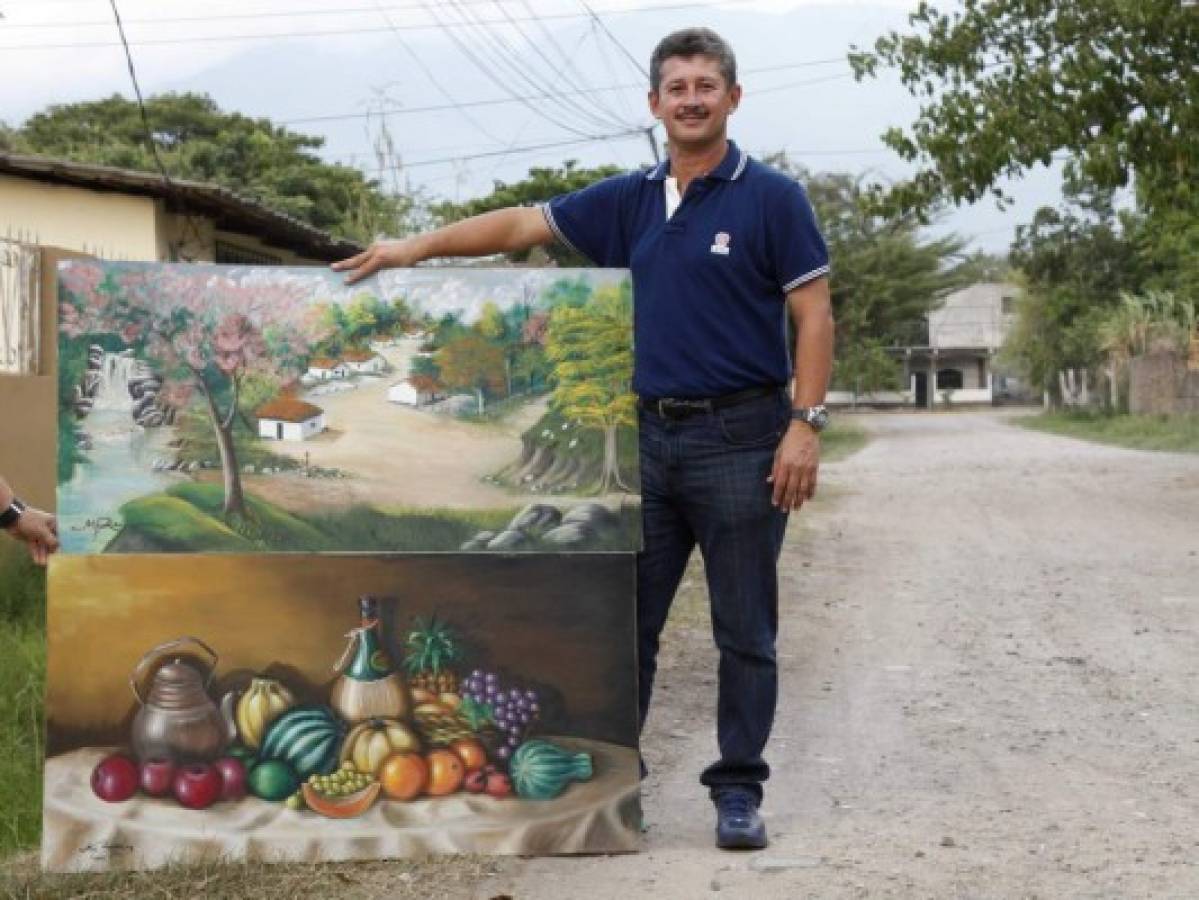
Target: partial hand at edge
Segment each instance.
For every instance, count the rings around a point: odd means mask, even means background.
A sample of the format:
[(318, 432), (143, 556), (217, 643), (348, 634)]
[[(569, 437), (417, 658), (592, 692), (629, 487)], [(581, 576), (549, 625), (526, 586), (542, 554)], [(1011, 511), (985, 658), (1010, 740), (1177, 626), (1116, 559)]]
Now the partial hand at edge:
[(820, 442), (818, 434), (807, 424), (797, 421), (792, 423), (776, 450), (772, 471), (768, 481), (773, 485), (772, 505), (787, 510), (798, 510), (804, 502), (815, 496), (820, 455)]
[(34, 508), (28, 508), (22, 514), (16, 523), (9, 529), (9, 533), (16, 539), (27, 544), (32, 559), (40, 566), (45, 566), (49, 556), (59, 548), (57, 519), (52, 515)]
[(365, 251), (350, 258), (333, 263), (330, 267), (335, 271), (348, 271), (345, 284), (353, 284), (366, 278), (385, 268), (411, 267), (422, 260), (413, 237), (404, 239), (375, 242)]

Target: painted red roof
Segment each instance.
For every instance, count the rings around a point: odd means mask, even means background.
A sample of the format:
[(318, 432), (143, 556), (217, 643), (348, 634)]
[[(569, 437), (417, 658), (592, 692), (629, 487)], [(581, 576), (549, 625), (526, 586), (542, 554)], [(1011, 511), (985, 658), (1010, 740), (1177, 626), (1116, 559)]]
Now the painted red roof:
[(324, 412), (320, 407), (291, 397), (279, 397), (265, 404), (257, 409), (255, 414), (260, 419), (274, 419), (294, 423), (301, 423), (320, 415)]

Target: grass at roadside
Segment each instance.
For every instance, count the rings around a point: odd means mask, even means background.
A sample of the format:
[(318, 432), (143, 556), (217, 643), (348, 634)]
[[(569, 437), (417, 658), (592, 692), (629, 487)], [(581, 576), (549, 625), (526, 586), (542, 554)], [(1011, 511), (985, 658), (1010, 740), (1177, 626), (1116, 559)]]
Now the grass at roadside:
[(856, 423), (841, 417), (834, 417), (821, 436), (821, 462), (835, 462), (846, 458), (864, 447), (869, 439), (866, 430)]
[(0, 696), (5, 698), (0, 707), (0, 859), (18, 850), (36, 845), (40, 834), (42, 713), (42, 703), (45, 668), (44, 575), (28, 561), (23, 548), (0, 537)]
[(1139, 415), (1080, 412), (1054, 412), (1018, 418), (1017, 423), (1029, 428), (1095, 442), (1145, 450), (1199, 453), (1199, 415)]

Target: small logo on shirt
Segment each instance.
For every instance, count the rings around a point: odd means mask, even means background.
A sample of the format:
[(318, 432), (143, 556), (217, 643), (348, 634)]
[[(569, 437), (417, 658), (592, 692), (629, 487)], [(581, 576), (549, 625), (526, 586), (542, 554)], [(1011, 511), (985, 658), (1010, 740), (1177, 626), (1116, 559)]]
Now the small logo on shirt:
[(730, 251), (730, 246), (731, 236), (726, 232), (721, 231), (716, 233), (714, 237), (714, 241), (710, 248), (710, 252), (714, 254), (723, 255), (727, 256)]

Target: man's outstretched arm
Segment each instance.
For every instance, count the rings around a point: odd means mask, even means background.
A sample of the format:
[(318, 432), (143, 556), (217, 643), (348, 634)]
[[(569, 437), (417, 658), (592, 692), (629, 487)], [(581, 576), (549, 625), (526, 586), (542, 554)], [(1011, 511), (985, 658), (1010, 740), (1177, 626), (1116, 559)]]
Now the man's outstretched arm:
[(334, 270), (348, 272), (346, 283), (352, 284), (385, 268), (408, 267), (429, 259), (444, 257), (472, 257), (525, 250), (538, 245), (553, 243), (554, 236), (540, 207), (510, 207), (468, 218), (436, 230), (398, 240), (378, 242), (362, 253), (331, 265)]

